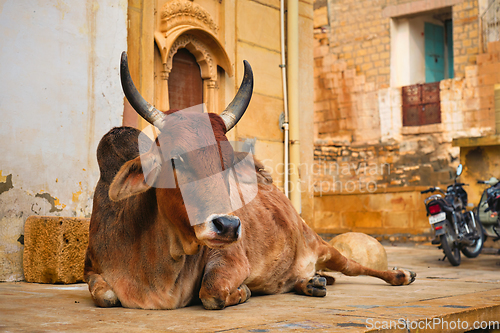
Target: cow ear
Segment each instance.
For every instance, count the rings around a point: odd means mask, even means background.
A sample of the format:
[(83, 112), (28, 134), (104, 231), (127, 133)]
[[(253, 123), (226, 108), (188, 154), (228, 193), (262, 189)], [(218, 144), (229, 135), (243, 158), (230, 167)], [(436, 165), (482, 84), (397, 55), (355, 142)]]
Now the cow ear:
[[(109, 188), (109, 196), (112, 201), (119, 201), (124, 199), (144, 192), (151, 188), (152, 185), (158, 176), (161, 166), (159, 156), (153, 152), (149, 152), (127, 162), (123, 165), (115, 176)], [(147, 182), (144, 174), (145, 170), (147, 173)]]

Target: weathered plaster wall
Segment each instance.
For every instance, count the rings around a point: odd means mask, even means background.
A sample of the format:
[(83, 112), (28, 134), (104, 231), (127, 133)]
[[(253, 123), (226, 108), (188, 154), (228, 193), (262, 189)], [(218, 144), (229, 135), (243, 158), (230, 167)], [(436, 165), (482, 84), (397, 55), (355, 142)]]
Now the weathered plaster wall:
[(26, 218), (31, 215), (88, 216), (91, 212), (93, 190), (98, 178), (98, 170), (95, 153), (98, 142), (104, 133), (114, 126), (120, 125), (123, 108), (123, 95), (120, 88), (118, 69), (120, 54), (127, 46), (126, 39), (127, 1), (91, 0), (81, 2), (59, 1), (20, 1), (8, 0), (0, 2), (0, 89), (0, 157), (0, 281), (15, 281), (23, 278), (21, 237)]

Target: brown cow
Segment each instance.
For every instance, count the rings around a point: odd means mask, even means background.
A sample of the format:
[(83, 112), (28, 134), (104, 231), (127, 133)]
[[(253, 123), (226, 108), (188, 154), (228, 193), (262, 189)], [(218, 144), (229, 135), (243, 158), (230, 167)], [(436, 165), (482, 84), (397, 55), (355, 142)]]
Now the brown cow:
[[(98, 146), (97, 154), (101, 175), (95, 191), (88, 246), (85, 265), (85, 277), (95, 304), (102, 307), (117, 306), (151, 309), (172, 309), (187, 306), (200, 298), (206, 309), (219, 309), (244, 302), (249, 299), (251, 292), (262, 294), (284, 293), (293, 290), (309, 296), (326, 296), (326, 279), (315, 274), (321, 270), (339, 271), (350, 276), (363, 274), (378, 277), (393, 285), (406, 285), (414, 281), (415, 273), (404, 270), (379, 271), (364, 267), (346, 258), (320, 238), (301, 218), (281, 191), (276, 187), (259, 162), (251, 163), (240, 153), (234, 153), (225, 135), (243, 115), (252, 94), (253, 78), (249, 64), (245, 62), (245, 76), (235, 99), (221, 115), (196, 113), (172, 112), (162, 113), (147, 103), (138, 93), (130, 78), (125, 52), (122, 56), (121, 75), (125, 94), (136, 111), (148, 121), (156, 125), (161, 132), (154, 143), (141, 136), (138, 130), (125, 127), (113, 129), (104, 136)], [(233, 212), (228, 211), (227, 200), (244, 199), (252, 187), (245, 181), (252, 172), (256, 176), (254, 186), (259, 189), (252, 200)], [(150, 145), (150, 151), (139, 154), (139, 146)], [(241, 184), (236, 189), (232, 184), (237, 177)]]

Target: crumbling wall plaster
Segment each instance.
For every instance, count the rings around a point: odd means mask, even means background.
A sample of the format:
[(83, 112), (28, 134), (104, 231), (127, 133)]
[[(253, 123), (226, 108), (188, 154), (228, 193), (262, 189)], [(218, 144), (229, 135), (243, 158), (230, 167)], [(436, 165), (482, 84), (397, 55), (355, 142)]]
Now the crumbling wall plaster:
[(82, 2), (50, 1), (42, 2), (8, 0), (0, 2), (0, 77), (0, 90), (2, 94), (0, 101), (0, 157), (0, 281), (14, 281), (22, 279), (22, 236), (25, 219), (31, 215), (88, 216), (91, 212), (93, 191), (99, 175), (95, 152), (100, 139), (109, 129), (122, 124), (123, 98), (119, 81), (119, 65), (120, 53), (127, 48), (127, 1), (93, 0)]

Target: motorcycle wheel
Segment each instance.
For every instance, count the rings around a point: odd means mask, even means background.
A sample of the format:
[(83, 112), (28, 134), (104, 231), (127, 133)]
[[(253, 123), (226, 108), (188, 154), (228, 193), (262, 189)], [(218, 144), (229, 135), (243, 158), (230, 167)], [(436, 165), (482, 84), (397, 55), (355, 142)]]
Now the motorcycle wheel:
[(461, 261), (460, 249), (456, 246), (452, 238), (452, 237), (447, 234), (445, 234), (441, 236), (441, 245), (444, 252), (449, 261), (453, 266), (457, 266), (460, 265)]
[[(476, 219), (476, 227), (474, 231), (476, 232), (473, 232), (479, 236), (474, 245), (472, 246), (462, 248), (462, 252), (466, 257), (471, 258), (475, 258), (479, 255), (482, 250), (484, 244), (485, 236), (481, 224)], [(468, 225), (472, 227), (471, 223)]]

